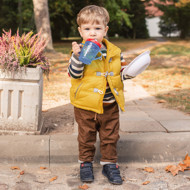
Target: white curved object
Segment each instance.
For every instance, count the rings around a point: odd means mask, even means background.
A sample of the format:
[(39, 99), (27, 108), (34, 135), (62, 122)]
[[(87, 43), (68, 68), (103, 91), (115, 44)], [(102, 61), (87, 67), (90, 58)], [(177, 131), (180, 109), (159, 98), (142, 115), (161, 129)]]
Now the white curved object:
[(131, 77), (135, 77), (139, 74), (143, 72), (149, 65), (151, 60), (150, 57), (150, 51), (148, 51), (150, 50), (146, 51), (141, 54), (134, 59), (123, 71), (122, 75), (126, 75)]

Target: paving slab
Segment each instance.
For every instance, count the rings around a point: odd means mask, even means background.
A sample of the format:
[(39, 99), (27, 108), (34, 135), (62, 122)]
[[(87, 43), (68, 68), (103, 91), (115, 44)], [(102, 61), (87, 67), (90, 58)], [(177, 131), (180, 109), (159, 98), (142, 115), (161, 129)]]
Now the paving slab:
[(141, 110), (143, 110), (151, 117), (156, 120), (162, 121), (165, 120), (175, 120), (173, 119), (180, 120), (189, 120), (190, 118), (190, 116), (183, 113), (179, 111), (175, 110), (174, 110), (163, 108), (159, 107), (161, 108), (152, 109), (152, 111), (149, 107), (148, 109), (144, 107), (141, 107)]
[(160, 121), (163, 126), (168, 130), (166, 131), (173, 132), (186, 132), (184, 131), (190, 132), (190, 119), (188, 120), (180, 120), (174, 119), (172, 120), (168, 120)]
[(144, 112), (140, 110), (129, 110), (126, 112), (124, 112), (120, 114), (120, 120), (127, 121), (154, 121), (154, 119), (152, 119), (149, 115)]
[(134, 120), (135, 121), (129, 120), (121, 120), (120, 123), (120, 130), (124, 132), (167, 132), (165, 128), (158, 122), (157, 121), (139, 120), (140, 121)]
[[(124, 95), (126, 100), (125, 104), (126, 110), (126, 112), (120, 114), (121, 129), (124, 131), (133, 132), (157, 131), (160, 131), (161, 128), (163, 131), (172, 132), (182, 132), (189, 131), (190, 129), (190, 116), (180, 111), (166, 108), (161, 104), (158, 104), (158, 101), (152, 96), (142, 87), (137, 84), (136, 84), (131, 80), (127, 80), (129, 81), (125, 81), (125, 87), (126, 89)], [(141, 127), (139, 121), (142, 121)], [(155, 121), (153, 122), (148, 122), (150, 121)]]

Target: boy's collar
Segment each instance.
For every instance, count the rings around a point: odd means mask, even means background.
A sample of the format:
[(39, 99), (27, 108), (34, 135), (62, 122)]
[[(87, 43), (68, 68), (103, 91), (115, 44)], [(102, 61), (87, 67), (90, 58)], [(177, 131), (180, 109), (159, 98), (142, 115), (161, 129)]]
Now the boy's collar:
[(107, 49), (107, 54), (109, 51), (110, 56), (112, 57), (116, 55), (120, 50), (120, 48), (119, 48), (110, 42), (106, 39), (104, 38), (102, 42), (103, 43), (104, 43)]

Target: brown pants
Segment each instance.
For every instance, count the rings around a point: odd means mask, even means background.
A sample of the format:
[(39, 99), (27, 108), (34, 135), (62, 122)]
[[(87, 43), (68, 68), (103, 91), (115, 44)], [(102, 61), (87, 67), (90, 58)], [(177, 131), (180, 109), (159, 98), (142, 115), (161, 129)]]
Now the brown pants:
[(100, 151), (102, 156), (101, 158), (101, 162), (109, 162), (116, 163), (117, 161), (117, 152), (116, 148), (117, 142), (119, 138), (119, 111), (117, 103), (115, 101), (115, 103), (104, 105), (104, 113), (102, 114), (98, 114), (94, 112), (74, 107), (75, 118), (77, 123), (78, 123), (78, 131), (79, 153), (79, 160), (89, 162), (93, 161), (94, 156), (95, 152), (95, 147), (94, 145), (96, 141), (96, 137), (97, 131), (99, 132), (100, 144)]

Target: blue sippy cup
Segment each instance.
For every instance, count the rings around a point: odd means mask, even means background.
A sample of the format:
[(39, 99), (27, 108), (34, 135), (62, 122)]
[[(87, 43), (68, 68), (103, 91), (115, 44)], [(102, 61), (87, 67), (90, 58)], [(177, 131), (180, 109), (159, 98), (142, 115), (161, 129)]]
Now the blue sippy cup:
[(79, 60), (85, 64), (89, 65), (94, 60), (100, 59), (102, 57), (102, 53), (100, 57), (96, 57), (99, 52), (101, 53), (100, 49), (101, 45), (97, 40), (93, 39), (87, 39), (81, 51), (79, 56)]

